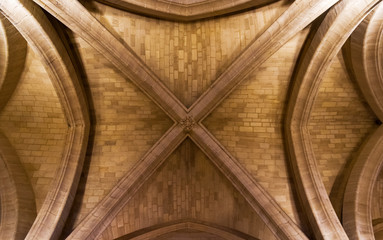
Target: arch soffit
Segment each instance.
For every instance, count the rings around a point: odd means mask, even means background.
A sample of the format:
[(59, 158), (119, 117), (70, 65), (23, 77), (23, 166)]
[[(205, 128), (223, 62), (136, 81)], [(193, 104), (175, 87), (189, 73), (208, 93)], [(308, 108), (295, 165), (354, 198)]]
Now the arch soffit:
[(0, 2), (0, 11), (7, 18), (23, 36), (34, 50), (40, 57), (45, 66), (59, 98), (64, 111), (68, 126), (68, 132), (64, 150), (61, 161), (54, 179), (51, 192), (49, 191), (33, 225), (26, 238), (27, 239), (40, 239), (57, 238), (62, 230), (68, 211), (64, 211), (71, 207), (79, 179), (83, 163), (89, 131), (89, 116), (87, 104), (75, 71), (64, 46), (61, 40), (41, 9), (31, 1), (21, 0), (4, 0)]
[[(383, 166), (383, 126), (381, 125), (369, 138), (362, 147), (357, 157), (346, 187), (345, 197), (343, 207), (343, 223), (348, 234), (352, 239), (361, 238), (374, 238), (374, 229), (372, 225), (371, 206), (373, 187)], [(383, 88), (382, 61), (383, 35), (382, 31), (383, 27), (383, 4), (381, 3), (376, 8), (356, 29), (352, 35), (348, 49), (349, 61), (354, 74), (364, 95), (372, 109), (380, 120), (383, 121), (383, 107), (382, 100)]]
[(330, 65), (332, 60), (339, 51), (348, 37), (359, 23), (365, 16), (379, 1), (363, 1), (345, 0), (340, 2), (328, 12), (318, 29), (308, 41), (301, 61), (297, 67), (297, 71), (295, 77), (295, 83), (293, 87), (288, 105), (285, 129), (293, 169), (296, 182), (298, 186), (298, 190), (305, 204), (305, 210), (308, 215), (310, 223), (314, 230), (314, 234), (318, 238), (331, 239), (346, 239), (348, 238), (335, 213), (331, 204), (317, 168), (315, 156), (311, 145), (310, 134), (307, 127), (314, 102), (316, 98), (322, 78), (324, 74)]
[(124, 10), (166, 19), (170, 20), (185, 21), (192, 21), (231, 13), (251, 8), (260, 7), (280, 0), (240, 0), (236, 1), (228, 0), (220, 0), (188, 1), (184, 1), (180, 0), (176, 1), (172, 0), (166, 0), (162, 1), (154, 0), (145, 0), (141, 1), (137, 0), (98, 0), (98, 1)]
[(183, 221), (169, 222), (169, 223), (157, 225), (143, 229), (137, 231), (121, 237), (117, 239), (120, 240), (125, 239), (138, 240), (153, 239), (153, 238), (169, 233), (181, 230), (195, 230), (215, 235), (224, 239), (239, 240), (247, 239), (248, 240), (256, 240), (258, 239), (248, 235), (233, 229), (217, 225), (199, 221), (191, 220), (185, 220)]

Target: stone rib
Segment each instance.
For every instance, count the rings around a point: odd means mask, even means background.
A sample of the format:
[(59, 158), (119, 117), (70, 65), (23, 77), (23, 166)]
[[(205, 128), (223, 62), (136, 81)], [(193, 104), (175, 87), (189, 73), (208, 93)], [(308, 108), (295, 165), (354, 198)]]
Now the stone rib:
[(52, 184), (52, 190), (48, 192), (47, 196), (32, 227), (25, 239), (43, 239), (58, 238), (64, 225), (68, 212), (72, 204), (81, 172), (87, 144), (89, 129), (89, 116), (87, 104), (76, 75), (73, 66), (59, 37), (41, 9), (31, 1), (23, 0), (1, 0), (0, 5), (1, 13), (14, 25), (27, 41), (35, 52), (40, 56), (44, 64), (59, 97), (69, 126), (67, 135), (65, 148), (63, 152), (61, 161)]
[(20, 34), (13, 26), (5, 17), (1, 15), (0, 18), (2, 30), (1, 31), (1, 48), (2, 53), (0, 54), (1, 58), (0, 62), (1, 66), (0, 93), (0, 111), (3, 109), (12, 95), (18, 83), (25, 64), (26, 55), (27, 51), (27, 44), (24, 38)]
[(97, 238), (134, 194), (141, 186), (182, 142), (186, 136), (182, 128), (178, 125), (175, 125), (164, 134), (164, 135), (148, 152), (117, 184), (110, 192), (87, 216), (75, 229), (68, 237), (67, 239), (93, 239)]
[(230, 155), (220, 143), (202, 126), (194, 127), (191, 137), (194, 141), (214, 163), (245, 198), (262, 219), (269, 224), (270, 229), (278, 239), (308, 239), (305, 235), (281, 208), (271, 196), (264, 190), (260, 184), (256, 182), (253, 178), (240, 164), (234, 157)]
[(303, 56), (302, 62), (298, 65), (298, 69), (294, 83), (293, 89), (288, 106), (285, 128), (287, 141), (290, 154), (290, 159), (294, 173), (295, 179), (307, 214), (315, 235), (319, 239), (348, 239), (348, 238), (331, 204), (317, 167), (314, 153), (311, 144), (310, 135), (307, 126), (312, 108), (323, 76), (330, 65), (331, 61), (337, 54), (348, 37), (359, 23), (365, 16), (379, 1), (366, 1), (344, 0), (331, 9), (324, 19)]
[(33, 190), (27, 175), (18, 157), (16, 152), (9, 141), (4, 134), (0, 132), (0, 185), (1, 205), (2, 211), (1, 216), (1, 224), (0, 239), (24, 239), (33, 223), (36, 216), (36, 204)]
[(176, 3), (173, 1), (167, 1), (145, 0), (141, 1), (133, 0), (98, 0), (98, 1), (126, 10), (136, 12), (147, 15), (152, 15), (156, 17), (160, 17), (168, 20), (185, 21), (185, 22), (199, 20), (205, 18), (217, 16), (234, 12), (247, 9), (248, 8), (260, 7), (278, 1), (276, 0), (239, 0), (235, 1), (229, 0), (214, 0), (202, 1), (197, 3), (191, 4)]
[(102, 54), (118, 69), (154, 102), (171, 118), (176, 122), (182, 119), (184, 115), (186, 107), (178, 100), (148, 67), (128, 46), (120, 41), (114, 36), (97, 20), (76, 0), (57, 1), (49, 0), (33, 0), (38, 4), (63, 23), (75, 33), (79, 35)]
[(334, 5), (339, 0), (323, 1), (316, 1), (298, 0), (293, 3), (261, 36), (253, 41), (246, 49), (222, 74), (213, 84), (190, 108), (190, 112), (194, 117), (196, 121), (202, 121), (216, 106), (222, 102), (249, 73), (258, 67), (264, 62), (290, 39), (324, 12)]
[[(370, 138), (366, 141), (356, 159), (347, 184), (343, 206), (343, 223), (346, 231), (351, 239), (374, 239), (374, 232), (372, 224), (372, 205), (371, 201), (373, 193), (373, 187), (383, 167), (383, 126), (380, 126)], [(351, 37), (351, 42), (349, 52), (354, 73), (362, 91), (372, 109), (382, 122), (383, 116), (383, 84), (382, 65), (383, 41), (383, 37), (382, 33), (383, 25), (383, 5), (382, 3), (360, 24)]]

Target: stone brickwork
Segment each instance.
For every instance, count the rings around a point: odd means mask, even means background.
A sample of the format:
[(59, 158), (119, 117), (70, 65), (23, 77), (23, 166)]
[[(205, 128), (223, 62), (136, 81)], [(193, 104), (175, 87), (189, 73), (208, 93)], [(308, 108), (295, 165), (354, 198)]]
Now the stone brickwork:
[[(379, 103), (380, 76), (370, 83), (364, 73), (378, 72), (380, 67), (370, 68), (381, 60), (378, 56), (360, 57), (358, 51), (381, 55), (381, 24), (366, 32), (366, 41), (360, 29), (380, 20), (365, 15), (381, 13), (372, 9), (380, 0), (344, 0), (339, 5), (338, 1), (292, 0), (221, 0), (97, 0), (91, 1), (15, 0), (0, 2), (0, 10), (37, 51), (33, 53), (29, 48), (24, 71), (23, 54), (9, 61), (7, 72), (13, 80), (22, 71), (20, 83), (11, 81), (17, 89), (4, 109), (0, 106), (0, 131), (6, 135), (20, 159), (16, 172), (26, 169), (25, 179), (17, 183), (22, 187), (31, 180), (30, 201), (36, 201), (38, 214), (28, 219), (26, 214), (7, 209), (7, 203), (15, 204), (17, 199), (30, 206), (35, 204), (25, 202), (26, 190), (23, 197), (14, 196), (12, 169), (3, 164), (1, 177), (10, 187), (2, 187), (0, 229), (0, 239), (6, 222), (30, 220), (32, 228), (26, 227), (28, 238), (41, 239), (130, 239), (139, 234), (143, 240), (161, 235), (158, 239), (314, 239), (371, 238), (370, 212), (376, 232), (383, 226), (383, 176), (382, 172), (373, 186), (374, 169), (380, 169), (383, 144), (379, 137), (383, 131), (381, 124), (369, 108), (353, 79), (348, 76), (352, 70), (363, 89), (379, 91), (363, 91), (381, 121), (382, 112), (372, 102)], [(11, 40), (11, 47), (0, 54), (4, 57), (10, 52), (22, 49), (21, 44)], [(342, 47), (348, 63), (347, 70), (340, 54), (336, 55), (350, 33), (352, 38)], [(0, 105), (9, 99), (0, 93)], [(366, 152), (355, 158), (361, 145)], [(376, 134), (368, 142), (366, 137), (377, 129)], [(309, 31), (311, 38), (303, 45)], [(14, 217), (6, 217), (5, 213), (12, 213)], [(8, 233), (18, 233), (16, 227)], [(368, 203), (372, 195), (372, 207)], [(78, 80), (73, 67), (78, 71)]]
[[(323, 181), (327, 191), (330, 194), (334, 185), (335, 181), (341, 181), (342, 171), (349, 166), (350, 161), (354, 158), (356, 153), (368, 135), (376, 129), (375, 116), (363, 99), (356, 83), (352, 82), (345, 68), (342, 55), (339, 54), (323, 78), (316, 101), (314, 105), (310, 120), (309, 125), (313, 148)], [(338, 187), (340, 182), (335, 185)]]
[(97, 16), (103, 24), (113, 31), (129, 45), (137, 54), (159, 77), (165, 84), (186, 106), (190, 106), (211, 84), (253, 39), (263, 31), (286, 9), (287, 5), (279, 3), (228, 17), (190, 23), (183, 23), (166, 21), (143, 17), (108, 7), (101, 4), (96, 4), (98, 15)]
[(30, 180), (35, 194), (37, 211), (39, 210), (44, 200), (56, 171), (58, 165), (61, 160), (62, 153), (65, 143), (66, 133), (68, 128), (62, 108), (54, 88), (39, 58), (35, 55), (31, 49), (28, 49), (26, 64), (18, 86), (8, 103), (0, 114), (0, 129), (7, 137), (15, 149), (25, 169)]
[(292, 219), (299, 222), (291, 181), (288, 168), (282, 133), (283, 115), (289, 81), (297, 56), (308, 31), (304, 31), (290, 41), (262, 65), (257, 72), (253, 73), (203, 122), (221, 143), (228, 149), (265, 189), (269, 192)]
[(276, 239), (265, 224), (224, 176), (215, 167), (211, 162), (190, 140), (186, 140), (166, 161), (157, 171), (141, 188), (115, 218), (110, 225), (104, 232), (101, 239), (112, 239), (133, 232), (142, 228), (149, 227), (160, 223), (186, 219), (193, 219), (207, 222), (235, 229), (261, 239)]
[(95, 116), (94, 123), (94, 133), (91, 137), (93, 148), (88, 153), (88, 157), (85, 164), (85, 168), (89, 171), (87, 177), (82, 179), (83, 185), (86, 181), (85, 189), (80, 189), (84, 193), (76, 198), (76, 204), (79, 211), (70, 216), (70, 221), (74, 226), (104, 197), (123, 175), (127, 173), (132, 167), (162, 135), (163, 133), (171, 127), (172, 121), (149, 99), (131, 83), (122, 77), (114, 68), (110, 67), (110, 62), (80, 38), (75, 37), (74, 41), (78, 46), (80, 52), (84, 58), (82, 59), (87, 77), (89, 91), (92, 97), (91, 112)]

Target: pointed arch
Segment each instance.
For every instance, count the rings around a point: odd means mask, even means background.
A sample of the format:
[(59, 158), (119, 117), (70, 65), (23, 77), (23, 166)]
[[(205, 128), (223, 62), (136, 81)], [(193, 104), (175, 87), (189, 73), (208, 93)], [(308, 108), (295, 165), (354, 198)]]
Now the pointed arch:
[(61, 161), (57, 169), (52, 185), (52, 189), (49, 191), (33, 225), (26, 238), (27, 239), (54, 239), (58, 237), (63, 227), (73, 201), (82, 169), (87, 143), (89, 131), (89, 118), (88, 107), (78, 77), (64, 46), (55, 30), (39, 6), (30, 1), (22, 0), (2, 0), (0, 3), (0, 11), (14, 25), (27, 41), (35, 52), (40, 56), (44, 64), (54, 86), (64, 111), (68, 126), (68, 131), (65, 145)]
[(191, 1), (191, 3), (186, 3), (189, 1), (175, 1), (163, 0), (165, 1), (147, 0), (140, 1), (132, 0), (99, 0), (99, 1), (125, 10), (147, 15), (164, 18), (164, 19), (182, 21), (193, 21), (205, 18), (217, 16), (243, 10), (250, 8), (260, 7), (279, 0), (239, 0), (235, 1), (229, 0), (215, 0)]
[[(379, 174), (383, 168), (383, 125), (381, 125), (369, 138), (362, 147), (355, 161), (355, 165), (352, 169), (346, 188), (343, 206), (343, 223), (346, 231), (351, 239), (374, 239), (374, 230), (372, 224), (372, 216), (371, 216), (373, 188)], [(355, 76), (365, 97), (372, 109), (381, 121), (383, 120), (383, 57), (383, 4), (380, 4), (358, 27), (351, 37), (349, 51), (352, 68)]]
[(191, 220), (186, 220), (170, 222), (163, 224), (159, 224), (154, 226), (139, 230), (135, 232), (128, 234), (117, 239), (118, 240), (129, 239), (134, 240), (138, 240), (153, 239), (162, 235), (173, 232), (181, 230), (194, 230), (214, 235), (220, 237), (224, 239), (237, 240), (259, 240), (256, 238), (251, 236), (233, 229), (225, 227), (218, 225), (196, 220), (190, 219)]
[(287, 109), (287, 115), (285, 123), (285, 130), (288, 149), (293, 170), (299, 193), (302, 199), (304, 207), (316, 238), (321, 239), (348, 239), (348, 238), (333, 208), (328, 196), (317, 167), (314, 153), (311, 144), (310, 134), (307, 127), (310, 116), (319, 88), (322, 78), (334, 58), (355, 28), (379, 1), (372, 0), (368, 1), (343, 0), (333, 7), (325, 17), (319, 27), (313, 35), (313, 38), (309, 40), (301, 61), (298, 65), (290, 98)]

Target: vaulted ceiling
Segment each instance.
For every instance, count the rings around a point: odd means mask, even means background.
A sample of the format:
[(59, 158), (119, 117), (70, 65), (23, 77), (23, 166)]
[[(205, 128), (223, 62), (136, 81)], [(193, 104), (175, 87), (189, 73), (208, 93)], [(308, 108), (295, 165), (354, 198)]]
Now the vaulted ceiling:
[(0, 239), (332, 239), (383, 239), (383, 58), (383, 6), (379, 0), (237, 0), (143, 0), (83, 0), (0, 0), (0, 210)]

